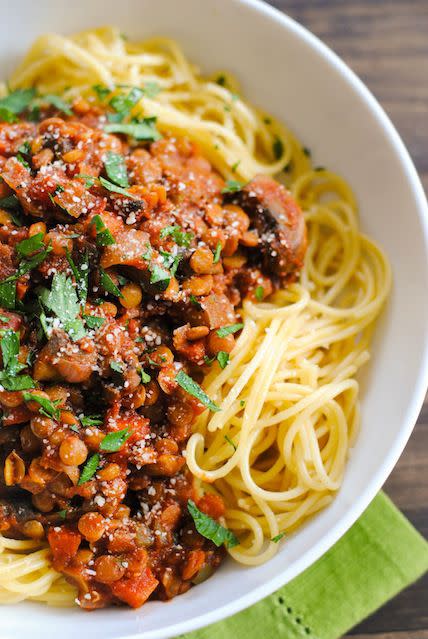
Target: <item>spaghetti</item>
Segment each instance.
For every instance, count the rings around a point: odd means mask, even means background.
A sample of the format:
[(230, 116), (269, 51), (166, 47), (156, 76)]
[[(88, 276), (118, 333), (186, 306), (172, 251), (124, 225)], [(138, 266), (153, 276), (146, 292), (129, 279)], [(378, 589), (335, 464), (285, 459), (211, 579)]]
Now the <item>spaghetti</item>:
[[(392, 280), (388, 262), (379, 247), (359, 231), (356, 202), (349, 185), (329, 170), (312, 168), (310, 154), (284, 126), (240, 98), (235, 81), (226, 72), (204, 79), (173, 40), (158, 38), (137, 44), (126, 41), (115, 28), (104, 28), (84, 32), (69, 38), (51, 34), (38, 38), (9, 81), (13, 89), (35, 85), (42, 93), (63, 95), (67, 99), (90, 95), (94, 85), (105, 85), (119, 95), (128, 86), (146, 87), (145, 95), (135, 105), (133, 115), (156, 116), (159, 130), (174, 135), (185, 135), (198, 143), (214, 167), (227, 179), (248, 181), (258, 174), (279, 175), (305, 212), (308, 234), (308, 250), (300, 281), (259, 303), (245, 300), (241, 312), (244, 328), (231, 355), (229, 365), (222, 370), (216, 362), (206, 373), (203, 389), (222, 409), (217, 413), (204, 412), (197, 420), (187, 446), (186, 464), (205, 490), (220, 495), (226, 504), (226, 524), (239, 538), (241, 544), (229, 550), (233, 558), (246, 565), (258, 565), (277, 553), (279, 539), (330, 503), (341, 484), (348, 453), (358, 433), (359, 415), (357, 371), (367, 362), (374, 323), (388, 295)], [(1, 538), (0, 543), (0, 602), (7, 603), (30, 599), (63, 606), (74, 601), (75, 591), (51, 566), (44, 542)]]

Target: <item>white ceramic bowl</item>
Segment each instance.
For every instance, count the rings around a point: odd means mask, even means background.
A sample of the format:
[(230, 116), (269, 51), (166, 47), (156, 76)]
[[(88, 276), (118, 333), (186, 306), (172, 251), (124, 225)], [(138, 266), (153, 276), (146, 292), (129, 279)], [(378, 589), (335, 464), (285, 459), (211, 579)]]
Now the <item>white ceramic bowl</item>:
[(256, 0), (129, 0), (122, 4), (114, 0), (55, 0), (13, 0), (0, 27), (1, 76), (5, 76), (35, 37), (45, 31), (70, 32), (113, 22), (134, 39), (162, 33), (180, 40), (187, 54), (205, 70), (229, 69), (241, 79), (244, 95), (290, 125), (305, 145), (311, 148), (316, 162), (341, 173), (353, 186), (360, 202), (362, 227), (383, 245), (393, 265), (394, 289), (387, 309), (378, 327), (372, 361), (365, 373), (361, 433), (349, 461), (344, 483), (334, 503), (283, 544), (276, 558), (263, 566), (247, 569), (228, 562), (209, 580), (169, 603), (149, 603), (139, 610), (109, 609), (88, 614), (78, 609), (55, 609), (29, 604), (0, 609), (0, 639), (30, 636), (35, 639), (89, 637), (162, 639), (212, 623), (249, 606), (296, 576), (321, 556), (352, 525), (380, 489), (406, 444), (423, 401), (428, 375), (428, 270), (427, 266), (428, 212), (424, 194), (411, 160), (392, 124), (371, 94), (343, 62), (311, 34), (289, 18)]

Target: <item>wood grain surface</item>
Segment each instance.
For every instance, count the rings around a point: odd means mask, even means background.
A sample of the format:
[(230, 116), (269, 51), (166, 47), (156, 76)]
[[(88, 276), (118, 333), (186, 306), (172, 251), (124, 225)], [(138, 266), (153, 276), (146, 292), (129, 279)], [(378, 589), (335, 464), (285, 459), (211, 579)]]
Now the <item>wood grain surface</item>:
[[(383, 106), (396, 126), (411, 154), (428, 194), (428, 0), (271, 0), (270, 4), (282, 10), (312, 31), (345, 60), (367, 85)], [(423, 535), (428, 539), (428, 397), (412, 436), (398, 464), (385, 485), (385, 489), (396, 504)], [(352, 639), (428, 639), (428, 574), (423, 579), (403, 592), (351, 632)]]

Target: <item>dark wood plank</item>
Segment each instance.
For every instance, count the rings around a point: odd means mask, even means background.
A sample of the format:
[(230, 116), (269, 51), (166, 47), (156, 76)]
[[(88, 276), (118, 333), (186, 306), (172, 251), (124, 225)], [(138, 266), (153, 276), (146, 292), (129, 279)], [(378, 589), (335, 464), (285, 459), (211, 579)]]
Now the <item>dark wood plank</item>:
[[(271, 4), (284, 11), (318, 36), (340, 55), (363, 80), (379, 100), (393, 121), (412, 155), (425, 187), (428, 193), (428, 0), (302, 0), (271, 0)], [(386, 491), (397, 505), (424, 536), (428, 538), (428, 396), (416, 427), (407, 447), (385, 486)], [(354, 639), (428, 639), (428, 575), (402, 593), (350, 633)]]

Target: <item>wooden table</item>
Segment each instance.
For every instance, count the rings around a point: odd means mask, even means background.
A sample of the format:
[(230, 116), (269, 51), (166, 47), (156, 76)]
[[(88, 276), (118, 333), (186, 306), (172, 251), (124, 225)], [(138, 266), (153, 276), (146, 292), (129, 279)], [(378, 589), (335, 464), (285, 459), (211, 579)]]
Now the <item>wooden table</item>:
[[(271, 0), (271, 4), (281, 9), (317, 35), (347, 62), (378, 98), (402, 136), (413, 158), (428, 193), (428, 0)], [(428, 401), (427, 397), (414, 432), (398, 464), (385, 485), (385, 490), (397, 505), (423, 535), (428, 538)], [(354, 639), (428, 639), (428, 574), (422, 580), (406, 590), (351, 632)]]

